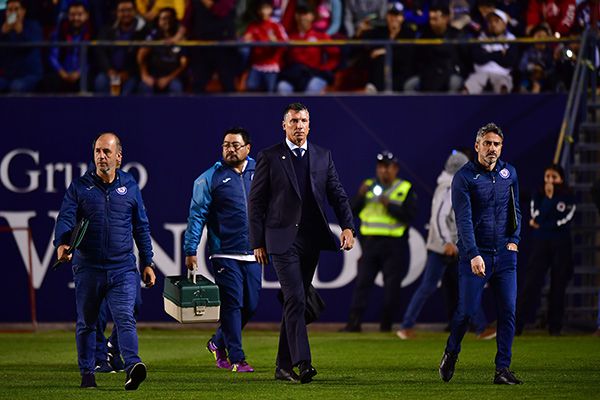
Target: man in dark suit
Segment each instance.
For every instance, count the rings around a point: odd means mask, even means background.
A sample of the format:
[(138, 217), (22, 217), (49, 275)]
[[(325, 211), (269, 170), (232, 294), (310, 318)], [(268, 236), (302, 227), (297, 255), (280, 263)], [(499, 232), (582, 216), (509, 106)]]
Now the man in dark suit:
[[(311, 382), (317, 371), (312, 367), (310, 349), (305, 321), (306, 291), (312, 280), (321, 250), (350, 250), (354, 244), (354, 233), (352, 213), (347, 196), (339, 180), (330, 151), (307, 142), (310, 121), (308, 109), (300, 103), (291, 103), (284, 111), (283, 129), (286, 135), (285, 141), (268, 148), (258, 154), (256, 168), (249, 199), (250, 244), (259, 263), (266, 265), (270, 254), (283, 294), (283, 312), (275, 374), (277, 380)], [(324, 205), (326, 201), (332, 206), (342, 230), (339, 246), (329, 228), (324, 211)], [(299, 375), (292, 370), (298, 366)]]

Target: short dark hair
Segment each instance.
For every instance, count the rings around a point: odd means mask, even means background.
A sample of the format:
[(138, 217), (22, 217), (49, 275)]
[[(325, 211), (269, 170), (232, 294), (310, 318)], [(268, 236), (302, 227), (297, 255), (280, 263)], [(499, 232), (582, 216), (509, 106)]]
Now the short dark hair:
[(441, 14), (445, 16), (449, 16), (450, 14), (450, 10), (448, 5), (441, 2), (437, 2), (433, 4), (432, 4), (429, 10), (431, 12), (437, 12), (437, 11), (441, 12)]
[(223, 140), (228, 134), (241, 135), (244, 142), (244, 145), (251, 144), (251, 138), (249, 132), (245, 129), (241, 127), (237, 126), (233, 127), (231, 127), (225, 130), (224, 134), (223, 135)]
[(119, 5), (124, 3), (128, 3), (132, 4), (136, 9), (136, 4), (135, 0), (117, 0), (115, 5), (115, 9), (117, 9)]
[(83, 7), (87, 12), (88, 10), (87, 4), (82, 1), (77, 1), (79, 0), (75, 1), (74, 1), (69, 4), (67, 10), (69, 10), (74, 7)]
[(565, 174), (564, 170), (561, 165), (553, 163), (546, 167), (544, 171), (548, 171), (549, 170), (554, 171), (559, 174), (559, 175), (564, 183), (565, 179)]
[(95, 145), (97, 141), (101, 136), (106, 135), (111, 135), (115, 137), (117, 150), (118, 152), (122, 153), (122, 146), (121, 141), (119, 137), (116, 133), (110, 132), (100, 132), (94, 139), (92, 143), (92, 150), (94, 153), (95, 149)]
[(504, 136), (502, 131), (501, 128), (494, 123), (492, 122), (491, 122), (483, 126), (477, 131), (476, 138), (476, 142), (478, 142), (482, 137), (491, 132), (496, 134), (499, 136), (504, 140)]
[(303, 104), (298, 102), (293, 102), (295, 103), (291, 103), (285, 107), (283, 115), (283, 116), (285, 120), (285, 116), (290, 110), (298, 112), (300, 111), (304, 111), (304, 110), (308, 112), (308, 108)]
[(6, 5), (8, 5), (10, 3), (19, 3), (22, 8), (26, 8), (26, 6), (23, 0), (7, 0)]

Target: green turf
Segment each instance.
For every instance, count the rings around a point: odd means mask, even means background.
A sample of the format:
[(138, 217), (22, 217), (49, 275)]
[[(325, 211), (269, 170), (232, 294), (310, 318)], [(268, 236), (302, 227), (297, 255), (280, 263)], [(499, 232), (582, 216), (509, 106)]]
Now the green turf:
[(444, 346), (446, 334), (423, 333), (415, 340), (401, 341), (392, 334), (374, 333), (352, 334), (313, 332), (311, 338), (314, 365), (320, 371), (313, 383), (306, 385), (293, 384), (275, 381), (273, 375), (277, 336), (275, 332), (245, 332), (244, 344), (248, 359), (258, 372), (251, 374), (238, 374), (216, 369), (210, 355), (204, 347), (210, 331), (177, 330), (173, 331), (141, 330), (140, 335), (140, 353), (148, 368), (148, 378), (136, 392), (123, 391), (124, 374), (97, 374), (97, 390), (82, 390), (78, 388), (79, 381), (73, 332), (48, 332), (33, 334), (0, 334), (0, 399), (88, 399), (149, 398), (162, 400), (173, 399), (437, 399), (493, 399), (512, 400), (528, 398), (545, 399), (600, 399), (600, 339), (586, 335), (553, 338), (543, 335), (526, 335), (515, 340), (512, 368), (526, 384), (510, 387), (491, 384), (494, 367), (495, 341), (477, 341), (470, 334), (465, 340), (455, 376), (450, 383), (444, 383), (439, 379), (437, 368)]

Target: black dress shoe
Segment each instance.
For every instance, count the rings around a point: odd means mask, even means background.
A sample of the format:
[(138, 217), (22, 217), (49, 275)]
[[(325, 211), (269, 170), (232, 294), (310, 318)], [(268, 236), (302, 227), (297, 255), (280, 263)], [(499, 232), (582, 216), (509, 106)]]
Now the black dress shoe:
[(514, 373), (507, 368), (502, 368), (495, 371), (494, 384), (504, 384), (509, 385), (522, 384), (523, 382), (515, 377)]
[(299, 366), (299, 370), (300, 374), (299, 375), (300, 381), (302, 384), (309, 383), (313, 380), (312, 379), (317, 373), (316, 369), (308, 362), (306, 360), (305, 362), (301, 362)]
[(442, 380), (446, 382), (450, 381), (453, 376), (455, 370), (455, 366), (459, 355), (447, 352), (445, 352), (441, 360), (439, 368), (439, 374)]
[(300, 377), (293, 370), (289, 371), (276, 367), (275, 372), (275, 379), (278, 380), (293, 382), (297, 382), (300, 381)]

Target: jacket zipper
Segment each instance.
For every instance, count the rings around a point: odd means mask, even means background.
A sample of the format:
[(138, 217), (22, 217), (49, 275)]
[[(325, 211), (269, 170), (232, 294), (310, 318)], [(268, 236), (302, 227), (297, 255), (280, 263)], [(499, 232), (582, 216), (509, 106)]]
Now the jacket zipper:
[[(243, 193), (244, 201), (244, 208), (246, 216), (245, 221), (246, 226), (245, 227), (245, 232), (248, 232), (248, 205), (247, 192), (245, 187), (244, 176), (245, 171), (241, 173), (243, 174), (239, 174), (239, 176), (241, 183)], [(245, 247), (249, 247), (249, 239), (246, 237), (247, 246)]]

